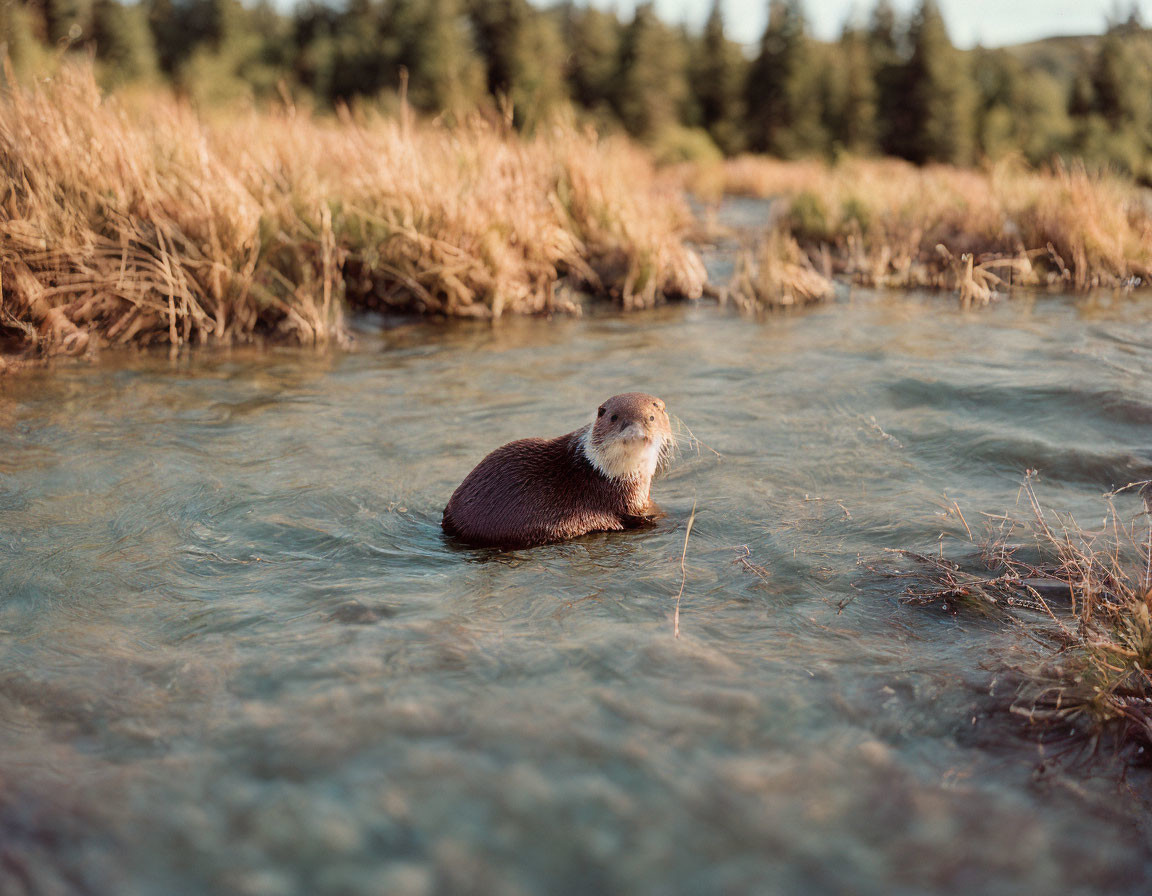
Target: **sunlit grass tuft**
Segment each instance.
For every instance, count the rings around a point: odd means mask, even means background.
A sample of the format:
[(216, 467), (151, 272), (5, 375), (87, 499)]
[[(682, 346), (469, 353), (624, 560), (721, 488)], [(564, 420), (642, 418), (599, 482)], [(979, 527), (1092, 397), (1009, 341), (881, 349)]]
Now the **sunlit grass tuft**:
[(834, 292), (833, 280), (816, 269), (795, 240), (787, 234), (773, 230), (753, 250), (744, 252), (738, 260), (732, 284), (726, 297), (739, 307), (746, 309), (782, 308), (815, 304), (831, 298)]
[(488, 318), (575, 308), (565, 282), (634, 309), (666, 298), (700, 296), (706, 275), (699, 258), (683, 241), (692, 218), (679, 192), (657, 182), (647, 156), (626, 141), (602, 140), (563, 121), (524, 139), (481, 117), (453, 128), (359, 109), (325, 119), (294, 107), (202, 114), (163, 92), (108, 97), (98, 91), (90, 66), (66, 66), (52, 78), (27, 86), (9, 85), (0, 97), (0, 163), (7, 180), (0, 202), (0, 334), (8, 344), (76, 353), (94, 344), (227, 343), (263, 335), (311, 344), (342, 340), (348, 307)]
[[(952, 613), (972, 611), (1001, 618), (1051, 650), (1049, 661), (1020, 670), (1021, 682), (1011, 710), (1048, 735), (1071, 732), (1093, 752), (1104, 740), (1142, 750), (1152, 749), (1152, 482), (1135, 482), (1105, 496), (1106, 514), (1100, 529), (1085, 529), (1071, 516), (1041, 506), (1030, 474), (1021, 488), (1021, 512), (987, 516), (984, 536), (973, 534), (957, 505), (953, 507), (977, 553), (960, 562), (939, 554), (891, 552), (899, 560), (871, 567), (876, 571), (908, 581), (904, 599), (916, 605), (939, 606)], [(1124, 511), (1120, 504), (1138, 504)]]
[(731, 195), (779, 198), (764, 250), (787, 254), (786, 236), (796, 240), (810, 258), (829, 258), (831, 273), (862, 285), (885, 287), (932, 287), (958, 290), (965, 303), (980, 303), (1015, 286), (1048, 287), (1071, 290), (1148, 285), (1152, 279), (1152, 194), (1120, 176), (1090, 173), (1078, 165), (1037, 172), (1009, 160), (986, 170), (967, 170), (938, 165), (918, 168), (902, 161), (848, 159), (834, 165), (810, 161), (790, 162), (748, 156), (711, 166), (704, 164), (684, 169), (684, 183), (707, 198)]

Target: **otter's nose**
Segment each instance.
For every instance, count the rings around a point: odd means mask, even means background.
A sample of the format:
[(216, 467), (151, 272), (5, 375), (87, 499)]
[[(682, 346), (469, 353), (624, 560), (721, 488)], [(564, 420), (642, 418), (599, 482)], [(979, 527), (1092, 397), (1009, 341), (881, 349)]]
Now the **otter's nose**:
[(635, 421), (626, 421), (622, 424), (621, 433), (621, 437), (627, 439), (640, 439), (642, 440), (647, 438), (647, 433), (642, 423)]

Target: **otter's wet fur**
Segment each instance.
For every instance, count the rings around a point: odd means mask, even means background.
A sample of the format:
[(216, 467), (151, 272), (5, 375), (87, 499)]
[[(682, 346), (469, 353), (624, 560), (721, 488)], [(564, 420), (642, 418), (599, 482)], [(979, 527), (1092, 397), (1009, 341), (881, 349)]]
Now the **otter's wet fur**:
[(486, 456), (453, 493), (443, 513), (443, 531), (473, 546), (520, 548), (562, 541), (596, 531), (622, 530), (642, 524), (651, 516), (650, 485), (657, 468), (671, 450), (674, 441), (663, 400), (644, 393), (626, 393), (609, 398), (598, 409), (593, 423), (553, 439), (530, 438), (511, 442)]

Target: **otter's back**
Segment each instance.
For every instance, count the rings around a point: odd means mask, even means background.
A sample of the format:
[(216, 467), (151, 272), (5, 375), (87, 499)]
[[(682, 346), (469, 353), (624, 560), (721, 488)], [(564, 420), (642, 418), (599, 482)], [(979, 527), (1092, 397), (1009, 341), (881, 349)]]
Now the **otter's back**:
[(582, 430), (549, 440), (534, 438), (510, 442), (486, 456), (453, 493), (443, 513), (444, 531), (474, 545), (500, 547), (524, 547), (568, 539), (588, 532), (624, 529), (644, 508), (648, 494), (638, 495), (634, 484), (609, 480), (590, 466), (581, 447)]

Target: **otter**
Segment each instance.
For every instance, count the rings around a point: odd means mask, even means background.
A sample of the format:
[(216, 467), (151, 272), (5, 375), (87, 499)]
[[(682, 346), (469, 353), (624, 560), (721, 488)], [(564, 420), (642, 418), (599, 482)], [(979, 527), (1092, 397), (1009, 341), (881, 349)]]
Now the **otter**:
[(650, 484), (654, 473), (671, 451), (673, 440), (664, 402), (653, 395), (635, 392), (613, 396), (599, 406), (592, 423), (554, 439), (531, 438), (513, 441), (487, 455), (453, 493), (443, 513), (442, 530), (472, 546), (516, 549), (563, 541), (596, 531), (612, 531), (635, 527), (651, 518)]

